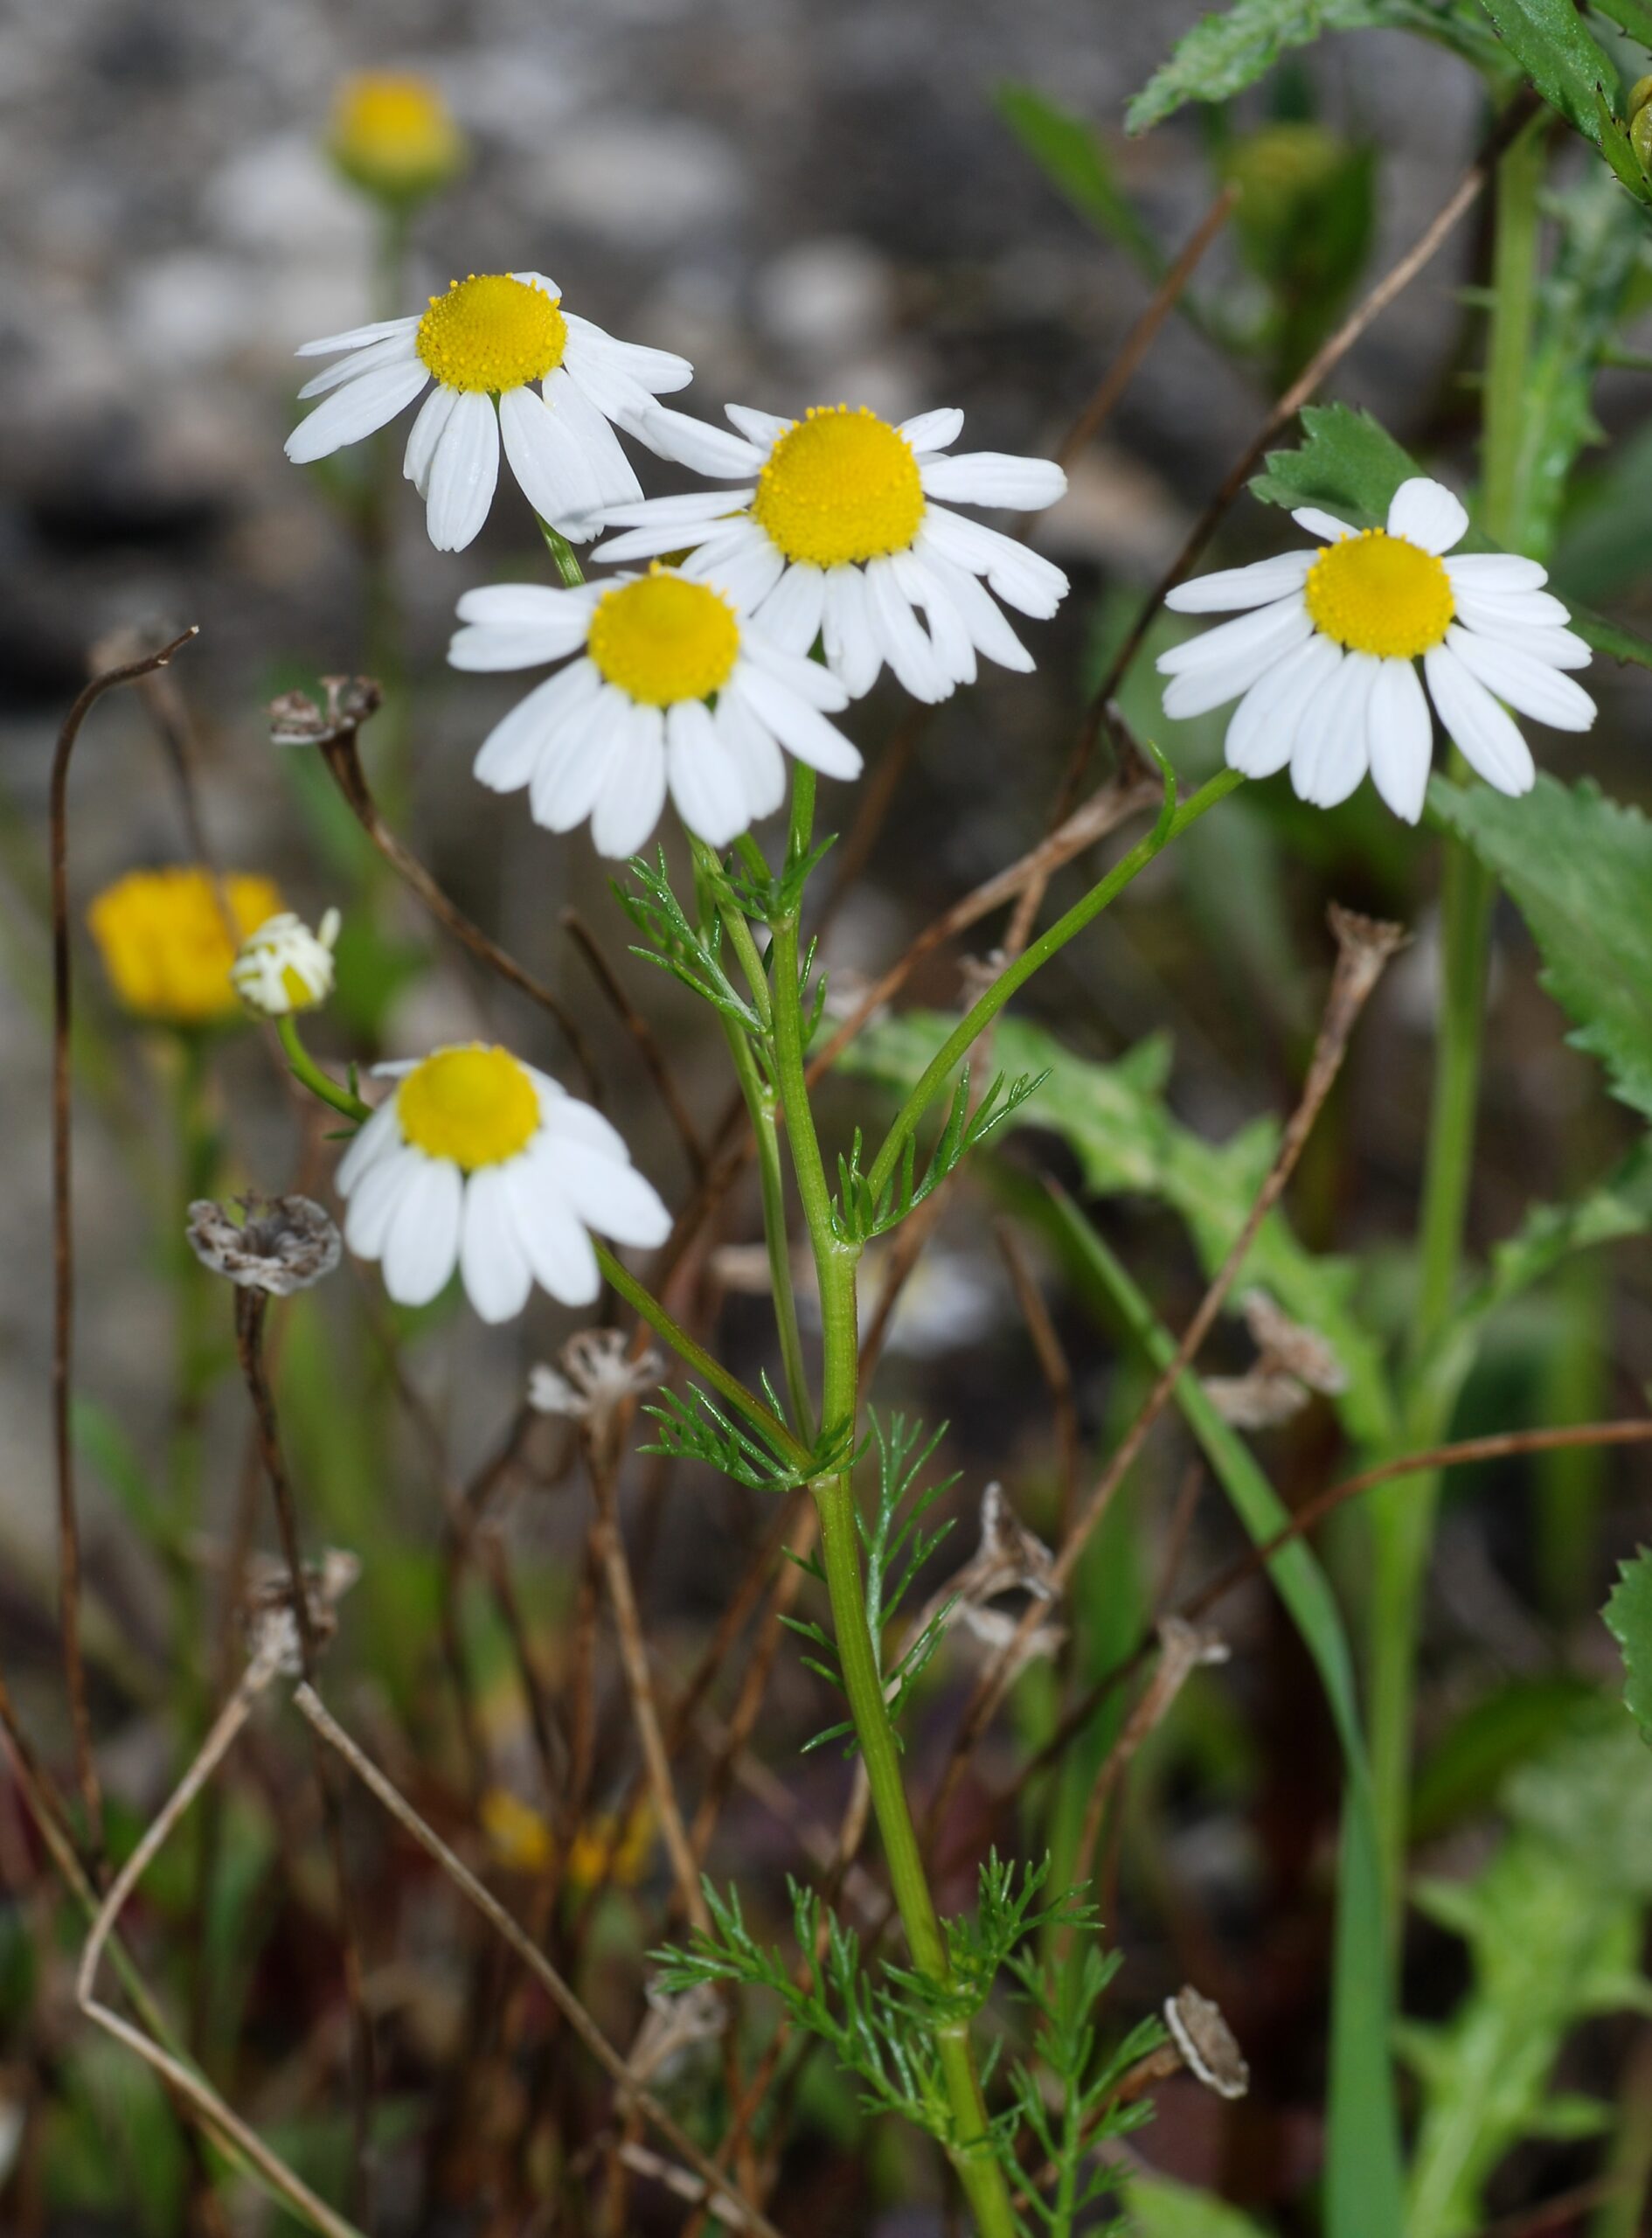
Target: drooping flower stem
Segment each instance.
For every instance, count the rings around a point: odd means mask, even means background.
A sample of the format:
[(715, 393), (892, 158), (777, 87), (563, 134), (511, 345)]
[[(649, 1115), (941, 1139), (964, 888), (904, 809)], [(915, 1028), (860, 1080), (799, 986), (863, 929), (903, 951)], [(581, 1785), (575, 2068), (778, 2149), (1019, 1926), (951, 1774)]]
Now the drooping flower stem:
[[(1402, 1414), (1402, 1450), (1432, 1447), (1445, 1435), (1468, 1364), (1448, 1345), (1473, 1165), (1482, 1063), (1486, 975), (1495, 883), (1459, 838), (1447, 836), (1441, 883), (1441, 980), (1435, 1062), (1417, 1247), (1418, 1279)], [(1526, 389), (1537, 299), (1540, 193), (1546, 151), (1542, 119), (1534, 119), (1499, 162), (1482, 448), (1482, 526), (1498, 546), (1531, 553)], [(1374, 1560), (1370, 1617), (1371, 1754), (1391, 1943), (1396, 1943), (1407, 1824), (1415, 1665), (1422, 1590), (1433, 1541), (1440, 1479), (1437, 1475), (1385, 1486), (1371, 1502)], [(1467, 766), (1454, 748), (1451, 772), (1461, 782)]]

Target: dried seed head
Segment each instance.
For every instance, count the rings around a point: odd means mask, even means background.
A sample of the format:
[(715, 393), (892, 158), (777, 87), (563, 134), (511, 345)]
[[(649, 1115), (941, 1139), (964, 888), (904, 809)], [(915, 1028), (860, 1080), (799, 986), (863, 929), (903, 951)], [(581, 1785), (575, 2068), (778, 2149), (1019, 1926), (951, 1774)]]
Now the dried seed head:
[(1203, 1380), (1203, 1390), (1222, 1420), (1235, 1428), (1253, 1430), (1275, 1427), (1291, 1419), (1308, 1403), (1308, 1393), (1293, 1375), (1267, 1373), (1258, 1366), (1241, 1377), (1209, 1377)]
[(647, 2012), (628, 2054), (628, 2064), (638, 2080), (651, 2080), (677, 2068), (691, 2047), (718, 2036), (725, 2019), (722, 1998), (715, 1983), (701, 1982), (676, 1995), (663, 1990), (656, 1981), (646, 1984)]
[(357, 729), (376, 711), (382, 699), (381, 686), (371, 678), (332, 676), (320, 678), (325, 696), (325, 706), (319, 706), (308, 694), (295, 691), (278, 696), (269, 705), (272, 742), (281, 747), (318, 744)]
[(338, 1228), (323, 1207), (307, 1197), (294, 1195), (270, 1200), (252, 1192), (236, 1199), (246, 1217), (239, 1226), (224, 1206), (212, 1200), (197, 1200), (190, 1206), (186, 1234), (192, 1251), (204, 1265), (239, 1286), (281, 1296), (312, 1286), (337, 1265), (342, 1248)]
[[(1054, 1619), (1053, 1605), (1059, 1598), (1052, 1552), (1014, 1513), (1000, 1484), (993, 1481), (983, 1491), (981, 1511), (981, 1539), (976, 1553), (956, 1572), (945, 1590), (953, 1608), (947, 1622), (960, 1624), (996, 1653), (1008, 1647), (1018, 1634), (1024, 1614), (1021, 1596), (1048, 1605), (1050, 1612), (1027, 1634), (1014, 1666), (1017, 1671), (1031, 1659), (1053, 1656), (1065, 1637), (1065, 1628)], [(989, 1604), (1012, 1596), (1017, 1605), (999, 1608)]]
[[(290, 1574), (283, 1564), (260, 1557), (249, 1568), (244, 1602), (243, 1619), (254, 1663), (267, 1664), (286, 1676), (298, 1676), (303, 1664)], [(318, 1647), (326, 1645), (337, 1629), (337, 1603), (360, 1576), (360, 1560), (348, 1550), (328, 1549), (319, 1565), (305, 1565), (303, 1579), (310, 1636)]]
[(1190, 2071), (1204, 2085), (1225, 2099), (1238, 2099), (1247, 2094), (1250, 2078), (1247, 2062), (1217, 2005), (1186, 1984), (1166, 2001), (1163, 2010), (1166, 2025)]
[(1249, 1331), (1263, 1358), (1261, 1365), (1268, 1371), (1281, 1371), (1322, 1394), (1336, 1394), (1347, 1389), (1348, 1373), (1330, 1344), (1318, 1332), (1288, 1317), (1267, 1292), (1253, 1288), (1245, 1293), (1240, 1302)]
[(649, 1348), (635, 1359), (627, 1357), (627, 1338), (619, 1331), (592, 1329), (578, 1332), (566, 1342), (559, 1356), (560, 1371), (542, 1364), (531, 1369), (529, 1384), (529, 1403), (540, 1412), (567, 1416), (600, 1434), (621, 1404), (656, 1384), (663, 1366), (659, 1354)]

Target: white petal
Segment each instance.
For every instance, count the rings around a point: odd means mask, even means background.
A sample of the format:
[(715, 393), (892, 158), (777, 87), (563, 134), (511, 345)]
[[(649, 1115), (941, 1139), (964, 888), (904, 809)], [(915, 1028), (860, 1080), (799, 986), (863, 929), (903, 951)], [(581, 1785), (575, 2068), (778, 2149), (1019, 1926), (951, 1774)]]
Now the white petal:
[(1372, 655), (1348, 651), (1327, 685), (1308, 701), (1301, 716), (1290, 760), (1292, 782), (1298, 797), (1315, 805), (1330, 809), (1352, 794), (1367, 768), (1367, 705), (1381, 663)]
[(519, 1235), (515, 1205), (501, 1165), (481, 1168), (469, 1176), (464, 1194), (460, 1254), (461, 1275), (471, 1304), (483, 1322), (496, 1324), (515, 1317), (524, 1309), (531, 1286), (531, 1270)]
[(1475, 591), (1518, 592), (1539, 589), (1548, 579), (1543, 565), (1518, 555), (1498, 553), (1461, 554), (1445, 562), (1448, 577), (1454, 587), (1459, 585)]
[(846, 781), (858, 777), (864, 763), (857, 749), (816, 708), (747, 661), (739, 664), (727, 690), (741, 698), (757, 717), (792, 754), (827, 775)]
[(664, 1241), (671, 1228), (671, 1218), (656, 1190), (635, 1167), (600, 1153), (576, 1140), (561, 1140), (551, 1144), (544, 1154), (579, 1217), (588, 1227), (621, 1243), (651, 1248)]
[(573, 594), (545, 592), (546, 599), (564, 599), (567, 603), (541, 609), (541, 619), (514, 623), (475, 622), (454, 633), (448, 655), (450, 665), (466, 671), (494, 671), (535, 666), (565, 657), (585, 643), (590, 625), (592, 603)]
[(589, 472), (596, 483), (602, 509), (642, 499), (642, 487), (608, 420), (566, 370), (559, 367), (542, 384), (545, 402), (579, 443)]
[(427, 497), (430, 464), (440, 440), (457, 401), (458, 393), (437, 385), (425, 400), (413, 423), (404, 456), (403, 474), (413, 483), (422, 498)]
[(975, 680), (977, 667), (974, 641), (961, 612), (940, 577), (916, 553), (908, 551), (890, 554), (889, 562), (902, 592), (913, 606), (922, 606), (933, 648), (944, 674), (954, 685), (970, 685)]
[(1322, 544), (1339, 542), (1358, 533), (1351, 525), (1317, 508), (1305, 507), (1292, 511), (1292, 519)]
[(645, 499), (609, 508), (606, 518), (611, 525), (642, 527), (679, 524), (685, 527), (720, 525), (728, 516), (743, 509), (755, 497), (755, 487), (731, 490), (702, 490), (684, 494)]
[[(1515, 644), (1533, 659), (1558, 669), (1575, 670), (1589, 666), (1593, 651), (1586, 640), (1570, 629), (1546, 622), (1512, 620), (1504, 615), (1501, 607), (1518, 603), (1515, 599), (1504, 601), (1482, 601), (1455, 594), (1457, 617), (1472, 632), (1494, 643)], [(1546, 593), (1521, 594), (1546, 600)]]
[(726, 689), (720, 693), (713, 718), (718, 734), (739, 772), (753, 822), (773, 814), (785, 801), (787, 784), (785, 761), (777, 741), (738, 689)]
[(309, 463), (372, 433), (393, 418), (422, 391), (430, 377), (421, 362), (392, 364), (364, 374), (329, 396), (288, 435), (284, 447), (287, 458), (294, 463)]
[(760, 626), (749, 623), (742, 632), (741, 650), (743, 657), (809, 705), (827, 713), (841, 712), (849, 704), (849, 694), (841, 679), (821, 664), (780, 650)]
[(753, 476), (764, 462), (766, 453), (741, 437), (657, 405), (644, 412), (639, 431), (643, 440), (660, 455), (670, 458), (711, 477), (744, 481)]
[(954, 687), (928, 636), (920, 624), (887, 558), (872, 560), (864, 570), (869, 615), (885, 658), (904, 687), (919, 700), (933, 705), (948, 697)]
[(638, 853), (657, 825), (665, 798), (665, 764), (663, 711), (654, 706), (636, 706), (632, 712), (624, 730), (622, 747), (615, 752), (592, 810), (591, 832), (593, 846), (604, 857), (624, 860)]
[(486, 519), (496, 484), (499, 452), (499, 422), (490, 397), (476, 391), (461, 394), (435, 447), (427, 479), (427, 525), (432, 544), (439, 550), (462, 550), (473, 540)]
[(306, 343), (299, 346), (295, 354), (300, 357), (326, 355), (372, 344), (395, 335), (413, 335), (420, 323), (420, 315), (416, 314), (364, 325)]
[(579, 722), (602, 687), (601, 675), (592, 662), (582, 659), (536, 687), (493, 727), (482, 743), (473, 765), (475, 778), (493, 790), (507, 793), (528, 783), (542, 754), (556, 738), (562, 726)]
[(683, 573), (692, 579), (710, 583), (724, 593), (740, 611), (748, 613), (763, 601), (779, 582), (786, 564), (784, 556), (756, 525), (741, 519), (704, 544), (684, 562)]
[(1461, 661), (1447, 643), (1433, 647), (1423, 657), (1428, 690), (1444, 726), (1477, 773), (1500, 791), (1517, 796), (1532, 789), (1536, 773), (1531, 752), (1513, 719)]
[(1308, 631), (1290, 632), (1286, 626), (1301, 619), (1313, 627), (1302, 598), (1292, 593), (1263, 608), (1255, 608), (1182, 642), (1158, 657), (1156, 665), (1160, 673), (1171, 676), (1226, 664), (1257, 645), (1271, 643), (1286, 636), (1306, 635)]
[(499, 421), (505, 455), (516, 480), (537, 513), (558, 529), (587, 521), (600, 504), (601, 494), (580, 442), (566, 423), (532, 389), (523, 387), (503, 393), (499, 401)]
[(422, 1152), (401, 1143), (398, 1135), (389, 1154), (377, 1160), (359, 1178), (349, 1201), (344, 1218), (344, 1236), (351, 1250), (358, 1257), (372, 1261), (381, 1257), (388, 1232), (406, 1187), (427, 1162)]
[(348, 1197), (365, 1171), (400, 1138), (393, 1094), (371, 1114), (343, 1153), (335, 1177), (335, 1188), (341, 1198)]
[(1235, 612), (1267, 604), (1302, 586), (1318, 555), (1315, 552), (1289, 552), (1241, 567), (1219, 571), (1177, 586), (1167, 594), (1164, 602), (1171, 610), (1186, 613)]
[(920, 470), (925, 494), (944, 502), (1040, 511), (1057, 502), (1066, 490), (1066, 475), (1055, 462), (985, 451), (929, 459)]
[(739, 433), (766, 451), (794, 426), (795, 422), (757, 408), (730, 403), (724, 407), (725, 416)]
[(1221, 705), (1248, 690), (1286, 653), (1309, 636), (1312, 625), (1304, 609), (1293, 612), (1287, 607), (1269, 631), (1259, 634), (1226, 650), (1219, 660), (1208, 661), (1171, 678), (1165, 689), (1163, 702), (1165, 713), (1174, 719), (1187, 719)]
[(569, 334), (580, 352), (591, 352), (617, 368), (645, 391), (657, 393), (674, 392), (691, 383), (694, 368), (689, 360), (676, 353), (619, 339), (592, 322), (565, 311)]
[(626, 1162), (629, 1160), (629, 1149), (616, 1127), (595, 1109), (570, 1095), (545, 1074), (535, 1073), (537, 1085), (553, 1093), (542, 1097), (545, 1127), (552, 1143), (569, 1139), (581, 1142), (610, 1158)]
[(1412, 825), (1419, 821), (1427, 786), (1433, 755), (1433, 722), (1420, 679), (1411, 659), (1383, 659), (1371, 692), (1367, 712), (1367, 746), (1371, 776), (1378, 793), (1397, 816)]
[(947, 559), (922, 532), (913, 548), (914, 555), (950, 598), (978, 651), (1003, 667), (1019, 672), (1031, 672), (1035, 665), (1032, 656), (1021, 643), (979, 577)]
[(545, 1143), (503, 1169), (517, 1215), (518, 1237), (537, 1280), (550, 1295), (569, 1306), (589, 1305), (600, 1293), (600, 1277), (588, 1235), (555, 1182), (550, 1160), (551, 1146)]
[(457, 1256), (463, 1190), (460, 1170), (452, 1161), (423, 1157), (419, 1169), (409, 1177), (388, 1230), (382, 1255), (383, 1276), (387, 1292), (395, 1302), (412, 1307), (427, 1303), (438, 1295), (453, 1272)]
[(947, 450), (961, 432), (964, 422), (964, 413), (956, 407), (940, 407), (920, 414), (899, 424), (898, 431), (917, 455)]
[(594, 560), (615, 564), (625, 564), (691, 549), (719, 534), (725, 524), (720, 520), (705, 520), (695, 523), (657, 522), (627, 530), (596, 545), (591, 555)]
[(1267, 671), (1245, 693), (1229, 722), (1224, 746), (1227, 763), (1254, 780), (1275, 775), (1289, 761), (1299, 722), (1309, 699), (1327, 687), (1341, 664), (1341, 651), (1331, 640), (1315, 635), (1294, 649)]
[(1391, 501), (1386, 524), (1389, 535), (1404, 539), (1436, 556), (1450, 551), (1460, 540), (1469, 525), (1466, 509), (1449, 489), (1426, 476), (1414, 476), (1401, 483)]
[(774, 643), (788, 652), (808, 655), (821, 630), (824, 601), (824, 571), (813, 564), (795, 562), (786, 566), (777, 583), (757, 610), (755, 617)]
[(1068, 587), (1066, 576), (1051, 562), (997, 531), (936, 504), (927, 507), (922, 532), (948, 559), (973, 573), (985, 576), (992, 589), (1007, 603), (1033, 618), (1047, 619), (1053, 615)]
[(1479, 588), (1471, 584), (1454, 586), (1453, 597), (1458, 617), (1468, 625), (1506, 634), (1556, 627), (1565, 628), (1572, 617), (1565, 602), (1546, 590), (1508, 591)]
[(559, 734), (549, 746), (532, 773), (530, 788), (530, 810), (538, 824), (555, 832), (574, 830), (591, 812), (628, 728), (634, 703), (615, 687), (604, 684), (589, 704), (559, 723)]
[(304, 401), (326, 393), (362, 375), (390, 364), (419, 362), (410, 338), (398, 334), (347, 355), (302, 386), (298, 393), (298, 400)]
[(722, 847), (748, 828), (752, 813), (738, 767), (716, 733), (710, 712), (701, 700), (675, 703), (667, 712), (666, 725), (668, 779), (672, 798), (686, 827), (711, 845)]
[(1593, 727), (1597, 711), (1593, 700), (1573, 678), (1510, 643), (1484, 636), (1454, 624), (1447, 630), (1446, 642), (1472, 675), (1517, 711), (1562, 731), (1582, 732)]
[(827, 571), (823, 622), (823, 640), (827, 660), (853, 698), (863, 695), (876, 680), (884, 662), (881, 643), (872, 624), (863, 571), (857, 566), (846, 565)]

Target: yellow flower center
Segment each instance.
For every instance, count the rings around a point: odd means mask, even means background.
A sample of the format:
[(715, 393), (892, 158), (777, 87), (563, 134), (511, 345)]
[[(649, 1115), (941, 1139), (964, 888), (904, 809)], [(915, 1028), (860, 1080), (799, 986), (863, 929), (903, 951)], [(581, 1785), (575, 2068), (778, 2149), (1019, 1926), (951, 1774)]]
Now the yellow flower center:
[(760, 472), (752, 514), (788, 560), (827, 566), (866, 560), (909, 547), (924, 518), (925, 501), (916, 460), (907, 441), (895, 428), (866, 408), (815, 407), (778, 440)]
[(739, 653), (739, 629), (732, 608), (714, 589), (656, 566), (646, 576), (606, 593), (594, 609), (587, 640), (588, 655), (605, 678), (638, 702), (658, 706), (710, 697), (727, 682)]
[(400, 1129), (406, 1139), (434, 1158), (451, 1159), (466, 1172), (508, 1160), (524, 1149), (540, 1126), (540, 1108), (534, 1083), (524, 1067), (503, 1048), (475, 1044), (436, 1052), (403, 1079), (397, 1095)]
[(464, 154), (463, 141), (435, 85), (413, 74), (366, 73), (344, 80), (335, 98), (330, 135), (331, 154), (348, 177), (371, 191), (391, 196), (418, 196), (440, 184), (457, 170)]
[(1304, 594), (1308, 613), (1319, 632), (1347, 648), (1385, 658), (1413, 658), (1442, 642), (1455, 612), (1449, 578), (1442, 560), (1404, 539), (1374, 528), (1323, 549), (1307, 577)]
[(453, 281), (446, 295), (432, 296), (416, 333), (418, 356), (442, 386), (457, 391), (501, 393), (543, 378), (560, 365), (568, 334), (559, 301), (538, 287), (505, 275), (471, 275), (462, 281)]
[[(206, 1025), (241, 1015), (239, 997), (229, 976), (241, 942), (281, 909), (281, 896), (272, 881), (259, 876), (233, 875), (223, 879), (222, 899), (210, 874), (199, 866), (131, 872), (100, 894), (89, 907), (87, 921), (116, 997), (128, 1010), (142, 1018), (183, 1025)], [(225, 921), (226, 910), (235, 926), (234, 936)]]

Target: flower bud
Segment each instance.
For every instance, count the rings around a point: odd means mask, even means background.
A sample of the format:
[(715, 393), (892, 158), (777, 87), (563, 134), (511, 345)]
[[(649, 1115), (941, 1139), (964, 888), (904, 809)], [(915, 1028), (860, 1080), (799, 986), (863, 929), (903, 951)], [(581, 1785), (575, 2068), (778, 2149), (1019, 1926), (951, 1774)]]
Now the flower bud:
[(465, 163), (466, 143), (438, 88), (427, 80), (412, 73), (366, 73), (344, 80), (337, 91), (328, 138), (329, 151), (340, 171), (363, 191), (392, 205), (405, 205), (421, 200), (455, 177)]
[(244, 942), (230, 970), (231, 982), (249, 1010), (272, 1018), (318, 1005), (331, 994), (335, 980), (334, 948), (339, 928), (339, 913), (330, 907), (322, 919), (318, 931), (313, 933), (295, 914), (286, 911), (266, 920)]

